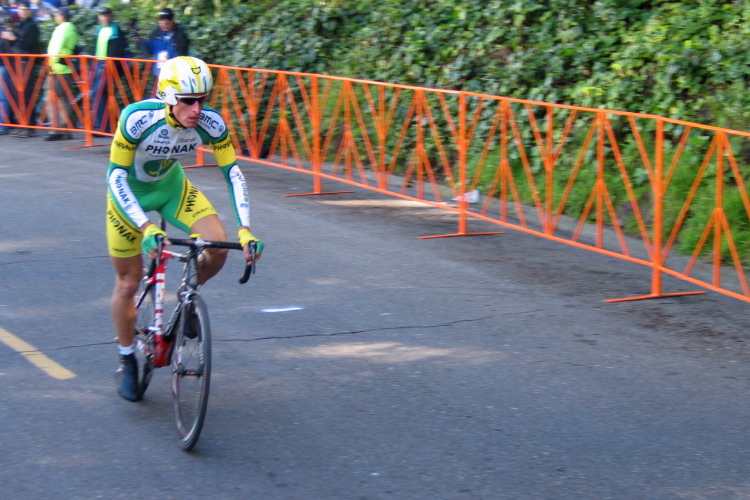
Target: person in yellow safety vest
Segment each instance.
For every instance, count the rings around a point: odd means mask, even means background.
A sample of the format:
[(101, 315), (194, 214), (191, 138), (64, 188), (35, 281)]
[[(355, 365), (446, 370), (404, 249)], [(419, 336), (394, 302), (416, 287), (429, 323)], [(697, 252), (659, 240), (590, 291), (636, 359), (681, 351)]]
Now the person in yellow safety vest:
[[(79, 36), (77, 29), (70, 21), (70, 10), (66, 7), (53, 10), (54, 19), (57, 24), (49, 41), (47, 53), (51, 76), (51, 82), (48, 86), (49, 115), (55, 128), (75, 128), (76, 119), (71, 102), (78, 92), (71, 70), (69, 58), (61, 58), (55, 56), (69, 56), (74, 54)], [(51, 141), (71, 138), (70, 133), (53, 130), (44, 140)]]
[[(101, 6), (98, 10), (98, 18), (100, 25), (96, 34), (96, 52), (97, 60), (92, 62), (90, 100), (93, 113), (93, 126), (95, 131), (110, 132), (115, 128), (115, 117), (110, 121), (104, 120), (109, 94), (110, 79), (112, 75), (107, 70), (106, 57), (119, 58), (126, 57), (127, 40), (117, 23), (113, 21), (114, 14), (111, 8)], [(123, 61), (113, 61), (110, 67), (120, 71), (123, 67)], [(102, 130), (102, 121), (106, 122)]]

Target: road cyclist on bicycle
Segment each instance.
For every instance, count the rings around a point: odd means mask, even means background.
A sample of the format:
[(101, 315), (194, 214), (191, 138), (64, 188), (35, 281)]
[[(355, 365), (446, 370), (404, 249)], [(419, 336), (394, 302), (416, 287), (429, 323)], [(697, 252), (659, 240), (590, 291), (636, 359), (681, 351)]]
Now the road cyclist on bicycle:
[[(159, 75), (157, 97), (129, 105), (122, 112), (111, 147), (107, 181), (108, 185), (106, 221), (109, 252), (116, 276), (111, 305), (119, 352), (119, 364), (116, 374), (119, 396), (131, 401), (138, 401), (137, 363), (134, 354), (134, 339), (136, 315), (134, 297), (143, 273), (142, 254), (155, 256), (158, 237), (166, 238), (166, 233), (150, 221), (145, 212), (156, 211), (172, 225), (190, 234), (198, 233), (206, 240), (227, 241), (227, 235), (216, 211), (207, 198), (185, 176), (178, 159), (195, 151), (200, 145), (211, 144), (218, 164), (227, 183), (237, 225), (239, 242), (243, 247), (245, 259), (251, 264), (250, 242), (256, 242), (256, 261), (262, 252), (263, 244), (250, 230), (249, 200), (245, 179), (236, 161), (234, 146), (226, 125), (219, 112), (204, 105), (213, 86), (213, 78), (206, 63), (194, 57), (182, 56), (171, 59), (164, 64)], [(202, 285), (221, 270), (227, 257), (227, 249), (206, 249), (198, 270), (198, 283)]]

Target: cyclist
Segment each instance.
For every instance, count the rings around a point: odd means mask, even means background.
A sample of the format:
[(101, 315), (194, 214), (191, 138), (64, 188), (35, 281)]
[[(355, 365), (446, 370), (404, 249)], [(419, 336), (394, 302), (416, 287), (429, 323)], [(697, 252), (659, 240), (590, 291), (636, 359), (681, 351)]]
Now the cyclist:
[[(111, 145), (106, 216), (108, 246), (116, 277), (112, 300), (112, 311), (119, 352), (119, 365), (116, 373), (119, 396), (132, 401), (138, 400), (136, 360), (133, 353), (136, 312), (134, 297), (141, 279), (143, 266), (141, 253), (155, 257), (158, 236), (167, 234), (149, 220), (145, 212), (157, 211), (171, 224), (189, 233), (200, 233), (205, 240), (227, 241), (226, 232), (214, 208), (205, 196), (185, 177), (178, 158), (193, 152), (201, 145), (211, 144), (220, 169), (226, 179), (237, 225), (239, 242), (243, 245), (246, 261), (251, 259), (249, 244), (255, 240), (259, 258), (264, 245), (250, 232), (250, 215), (247, 189), (244, 177), (236, 162), (234, 146), (224, 121), (218, 112), (204, 104), (213, 85), (213, 78), (206, 63), (194, 57), (182, 56), (168, 60), (159, 73), (157, 97), (131, 104), (123, 110)], [(198, 282), (202, 284), (219, 272), (225, 262), (227, 249), (207, 249), (199, 266)]]

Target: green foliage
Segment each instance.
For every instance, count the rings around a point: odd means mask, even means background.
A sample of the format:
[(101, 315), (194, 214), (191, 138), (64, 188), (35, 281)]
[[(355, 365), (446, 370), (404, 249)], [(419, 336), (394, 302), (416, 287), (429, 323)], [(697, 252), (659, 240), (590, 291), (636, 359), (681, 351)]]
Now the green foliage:
[[(163, 3), (146, 0), (133, 0), (128, 3), (110, 2), (122, 27), (135, 18), (143, 36), (155, 26), (155, 12), (164, 5), (175, 9), (178, 21), (190, 30), (191, 53), (213, 64), (326, 74), (428, 87), (467, 91), (548, 102), (648, 113), (743, 130), (750, 128), (750, 55), (745, 46), (750, 34), (750, 3), (737, 0), (704, 0), (697, 2), (666, 0), (508, 0), (423, 0), (416, 3), (378, 0), (167, 0)], [(695, 137), (689, 142), (665, 198), (667, 225), (674, 224), (706, 151), (705, 138)], [(613, 123), (637, 198), (648, 198), (649, 180), (627, 125)], [(686, 249), (699, 238), (711, 209), (710, 175), (704, 182), (689, 213), (681, 242)], [(536, 187), (529, 185), (517, 151), (511, 151), (509, 161), (524, 202), (530, 202), (533, 190), (545, 190), (545, 173), (538, 155), (530, 157)], [(587, 202), (594, 176), (595, 161), (587, 157), (567, 205), (571, 215), (578, 216)], [(96, 15), (80, 9), (72, 19), (81, 32), (84, 51), (92, 54)], [(558, 200), (576, 157), (562, 155), (552, 189)], [(604, 172), (616, 207), (628, 202), (615, 167)], [(733, 228), (750, 231), (740, 224), (748, 218), (729, 195), (727, 213)], [(488, 167), (478, 175), (478, 187), (485, 192), (491, 188), (495, 172)], [(733, 151), (743, 163), (750, 158), (747, 141)], [(582, 144), (584, 129), (569, 137), (571, 152)], [(468, 161), (475, 169), (481, 150), (470, 150)], [(500, 153), (490, 150), (487, 163), (497, 166)], [(647, 142), (654, 132), (649, 124), (639, 132)], [(488, 130), (490, 115), (478, 128), (479, 136)], [(737, 234), (734, 241), (750, 241), (749, 234)], [(48, 21), (42, 31), (47, 38), (53, 27)], [(427, 144), (430, 156), (435, 155), (435, 144)], [(635, 228), (632, 217), (624, 222), (629, 229)], [(675, 153), (669, 144), (665, 156)], [(610, 151), (607, 165), (614, 165)]]
[[(155, 14), (163, 5), (175, 9), (177, 20), (190, 30), (193, 54), (215, 64), (319, 73), (438, 88), (466, 90), (510, 97), (649, 113), (742, 129), (750, 128), (750, 54), (744, 47), (750, 32), (750, 3), (719, 0), (684, 2), (657, 0), (599, 0), (586, 4), (573, 0), (531, 0), (510, 2), (498, 0), (426, 0), (419, 2), (389, 2), (370, 0), (287, 0), (269, 1), (211, 0), (174, 0), (161, 3), (150, 0), (134, 0), (130, 3), (110, 2), (119, 23), (125, 29), (134, 18), (142, 35), (155, 27)], [(82, 50), (92, 53), (97, 22), (95, 12), (74, 7), (73, 21), (82, 35)], [(48, 20), (43, 27), (43, 39), (47, 40), (55, 24)]]
[[(177, 20), (190, 29), (193, 54), (216, 64), (320, 73), (431, 87), (466, 90), (527, 99), (642, 112), (740, 128), (750, 125), (750, 97), (746, 91), (750, 70), (750, 54), (743, 48), (750, 31), (750, 6), (743, 2), (708, 0), (701, 2), (599, 0), (585, 5), (574, 0), (531, 0), (514, 2), (478, 0), (427, 0), (420, 2), (387, 2), (371, 0), (289, 0), (248, 2), (236, 0), (179, 0), (160, 3), (149, 0), (134, 0), (129, 3), (111, 3), (122, 27), (137, 18), (142, 35), (155, 26), (154, 13), (163, 5), (175, 9)], [(96, 15), (81, 8), (72, 19), (83, 35), (82, 45), (91, 53)]]

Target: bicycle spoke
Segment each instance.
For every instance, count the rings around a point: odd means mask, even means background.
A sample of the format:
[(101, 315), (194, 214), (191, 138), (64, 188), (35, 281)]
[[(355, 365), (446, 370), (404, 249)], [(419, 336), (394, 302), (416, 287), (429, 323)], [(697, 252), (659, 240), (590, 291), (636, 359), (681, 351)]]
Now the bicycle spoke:
[(174, 404), (175, 422), (180, 438), (181, 447), (186, 451), (192, 449), (199, 437), (205, 416), (210, 382), (210, 331), (206, 309), (202, 299), (197, 295), (192, 298), (195, 312), (188, 314), (184, 309), (177, 330), (172, 358), (173, 379), (172, 384)]
[(142, 398), (150, 382), (153, 371), (154, 348), (152, 336), (150, 330), (154, 323), (155, 293), (155, 286), (145, 284), (145, 280), (143, 280), (140, 293), (136, 295), (137, 299), (136, 305), (137, 309), (136, 330), (136, 338), (135, 353), (138, 365), (138, 381), (140, 398)]

